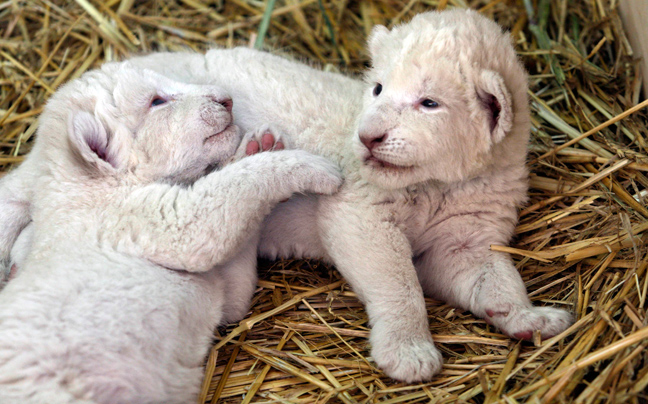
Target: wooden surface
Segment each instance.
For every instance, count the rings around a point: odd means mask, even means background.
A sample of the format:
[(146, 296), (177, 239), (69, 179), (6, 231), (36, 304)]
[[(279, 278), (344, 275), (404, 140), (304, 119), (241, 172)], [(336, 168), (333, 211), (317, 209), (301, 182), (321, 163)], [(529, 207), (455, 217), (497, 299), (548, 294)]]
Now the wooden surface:
[(641, 69), (643, 81), (643, 95), (648, 98), (648, 0), (622, 0), (619, 4), (619, 10), (624, 24), (625, 30), (634, 52), (634, 56), (638, 58), (642, 58), (641, 65)]

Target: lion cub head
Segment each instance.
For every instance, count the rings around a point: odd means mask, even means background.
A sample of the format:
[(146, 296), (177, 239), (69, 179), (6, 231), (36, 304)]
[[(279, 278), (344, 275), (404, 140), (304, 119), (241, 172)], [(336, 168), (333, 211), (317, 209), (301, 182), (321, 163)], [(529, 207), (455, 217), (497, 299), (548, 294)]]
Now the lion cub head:
[(400, 188), (426, 181), (449, 183), (465, 180), (506, 164), (524, 164), (530, 121), (526, 93), (526, 74), (517, 59), (509, 38), (497, 24), (472, 11), (456, 10), (420, 14), (409, 23), (389, 30), (381, 26), (375, 27), (368, 42), (373, 64), (365, 79), (368, 83), (357, 135), (354, 140), (354, 151), (362, 163), (361, 173), (368, 181), (385, 188)]
[(49, 102), (42, 117), (35, 151), (40, 150), (56, 169), (67, 175), (119, 179), (139, 183), (160, 181), (169, 182), (191, 182), (222, 163), (234, 153), (240, 141), (239, 129), (232, 123), (232, 100), (221, 90), (211, 86), (190, 85), (173, 81), (152, 71), (138, 68), (127, 62), (106, 64), (100, 69), (85, 74), (56, 93)]

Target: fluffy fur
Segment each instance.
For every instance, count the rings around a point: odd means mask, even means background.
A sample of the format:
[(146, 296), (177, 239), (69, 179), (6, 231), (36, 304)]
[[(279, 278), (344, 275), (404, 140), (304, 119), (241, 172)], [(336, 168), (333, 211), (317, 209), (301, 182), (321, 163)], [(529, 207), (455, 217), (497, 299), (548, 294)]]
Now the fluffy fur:
[(528, 339), (539, 329), (545, 338), (563, 331), (572, 321), (569, 313), (559, 309), (534, 307), (527, 296), (524, 285), (508, 254), (489, 251), (490, 244), (508, 244), (517, 220), (516, 208), (526, 200), (527, 178), (525, 162), (530, 123), (525, 72), (517, 60), (508, 36), (493, 22), (472, 11), (458, 10), (417, 15), (410, 23), (389, 30), (378, 25), (368, 41), (373, 65), (363, 83), (338, 75), (323, 72), (275, 56), (247, 49), (211, 50), (206, 56), (158, 54), (137, 59), (133, 62), (186, 82), (215, 84), (225, 87), (235, 100), (236, 123), (253, 136), (267, 123), (288, 145), (325, 156), (341, 166), (346, 180), (340, 192), (330, 197), (298, 196), (276, 207), (263, 226), (259, 251), (265, 257), (319, 257), (334, 263), (365, 304), (371, 323), (372, 358), (390, 377), (410, 382), (428, 379), (441, 368), (442, 359), (430, 336), (423, 292), (474, 313), (513, 337)]
[(26, 181), (17, 186), (25, 200), (4, 202), (20, 215), (9, 222), (2, 248), (14, 244), (6, 234), (19, 232), (26, 223), (23, 210), (29, 207), (33, 222), (15, 244), (13, 256), (20, 264), (18, 275), (0, 292), (0, 401), (4, 404), (53, 404), (86, 403), (104, 404), (189, 403), (196, 400), (201, 380), (203, 362), (216, 325), (244, 317), (256, 282), (256, 243), (262, 219), (276, 203), (296, 192), (332, 193), (341, 181), (337, 168), (327, 160), (300, 150), (258, 154), (214, 172), (233, 155), (242, 138), (232, 122), (230, 97), (220, 88), (180, 83), (126, 63), (108, 64), (65, 86), (51, 98), (41, 117), (37, 141), (26, 163), (0, 183), (5, 196), (16, 177)]
[(363, 109), (358, 114), (343, 101), (356, 98), (355, 86), (328, 82), (326, 90), (313, 92), (326, 99), (343, 95), (337, 102), (346, 112), (328, 111), (326, 101), (318, 115), (327, 137), (309, 129), (318, 123), (287, 134), (289, 144), (330, 157), (342, 165), (346, 180), (341, 192), (327, 198), (297, 197), (277, 207), (266, 221), (261, 237), (260, 254), (269, 257), (308, 256), (323, 257), (334, 263), (365, 303), (371, 322), (372, 357), (391, 377), (410, 382), (428, 379), (441, 368), (441, 357), (429, 334), (423, 292), (480, 316), (514, 338), (530, 339), (534, 330), (539, 330), (544, 338), (558, 334), (572, 322), (571, 314), (560, 309), (533, 307), (526, 293), (525, 287), (509, 255), (490, 251), (490, 244), (508, 244), (517, 220), (516, 208), (526, 200), (527, 174), (525, 163), (530, 124), (525, 73), (517, 59), (509, 38), (495, 23), (471, 11), (418, 14), (411, 22), (389, 31), (382, 27), (375, 28), (368, 43), (373, 62), (363, 89)]

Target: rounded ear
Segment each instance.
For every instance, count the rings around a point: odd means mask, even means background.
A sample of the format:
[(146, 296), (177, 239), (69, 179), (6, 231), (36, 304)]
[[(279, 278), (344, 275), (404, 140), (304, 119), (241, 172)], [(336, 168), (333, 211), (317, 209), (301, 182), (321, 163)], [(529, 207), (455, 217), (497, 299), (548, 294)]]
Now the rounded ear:
[(70, 114), (68, 124), (69, 137), (72, 148), (76, 156), (80, 158), (81, 162), (90, 169), (97, 172), (106, 174), (113, 173), (120, 167), (120, 159), (115, 147), (110, 144), (111, 140), (109, 133), (103, 124), (94, 115), (84, 111), (78, 111)]
[(501, 75), (496, 72), (487, 70), (481, 72), (477, 89), (477, 94), (482, 106), (486, 111), (488, 115), (490, 132), (493, 143), (498, 143), (503, 140), (512, 128), (513, 120), (513, 114), (512, 99)]
[(375, 25), (372, 29), (368, 39), (368, 47), (369, 51), (372, 56), (376, 54), (379, 45), (390, 32), (388, 28), (382, 25)]

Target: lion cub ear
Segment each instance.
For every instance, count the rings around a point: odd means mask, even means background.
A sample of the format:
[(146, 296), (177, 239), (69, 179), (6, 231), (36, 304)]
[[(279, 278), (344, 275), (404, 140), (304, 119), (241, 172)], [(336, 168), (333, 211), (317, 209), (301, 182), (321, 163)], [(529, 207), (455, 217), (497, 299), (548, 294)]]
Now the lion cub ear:
[(513, 120), (512, 98), (507, 88), (501, 75), (496, 72), (489, 70), (485, 70), (480, 73), (478, 88), (477, 91), (482, 107), (486, 110), (489, 121), (489, 126), (491, 137), (493, 143), (498, 143), (503, 140), (512, 128)]
[(104, 174), (111, 174), (117, 171), (122, 166), (122, 162), (116, 147), (110, 144), (111, 140), (110, 135), (98, 118), (86, 111), (78, 111), (70, 114), (68, 124), (69, 137), (72, 147), (74, 153), (88, 169)]
[(390, 32), (388, 28), (382, 25), (375, 25), (372, 29), (368, 39), (368, 47), (370, 55), (375, 56), (380, 45), (384, 40)]

